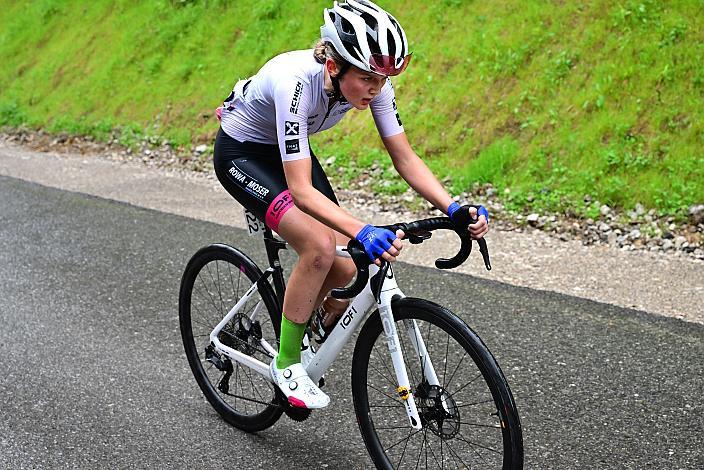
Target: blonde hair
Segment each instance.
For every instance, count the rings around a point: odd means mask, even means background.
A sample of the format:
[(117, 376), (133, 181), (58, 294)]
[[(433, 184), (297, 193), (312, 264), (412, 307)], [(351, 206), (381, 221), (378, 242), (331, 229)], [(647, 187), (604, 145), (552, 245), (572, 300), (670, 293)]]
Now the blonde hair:
[(349, 64), (336, 50), (332, 44), (328, 41), (318, 40), (314, 47), (314, 57), (318, 63), (324, 64), (328, 58), (334, 60), (338, 67), (338, 68), (342, 69), (344, 66), (348, 66)]

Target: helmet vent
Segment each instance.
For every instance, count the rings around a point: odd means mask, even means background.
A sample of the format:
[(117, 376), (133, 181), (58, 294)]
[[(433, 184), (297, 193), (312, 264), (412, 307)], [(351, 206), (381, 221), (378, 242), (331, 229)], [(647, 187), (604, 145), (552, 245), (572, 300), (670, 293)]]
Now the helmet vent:
[(378, 31), (378, 23), (376, 19), (371, 15), (365, 12), (362, 12), (361, 15), (367, 26), (367, 29), (376, 32)]
[(393, 56), (391, 57), (395, 56), (396, 50), (396, 44), (394, 40), (393, 35), (390, 30), (387, 30), (387, 40), (388, 48), (389, 50), (388, 55)]

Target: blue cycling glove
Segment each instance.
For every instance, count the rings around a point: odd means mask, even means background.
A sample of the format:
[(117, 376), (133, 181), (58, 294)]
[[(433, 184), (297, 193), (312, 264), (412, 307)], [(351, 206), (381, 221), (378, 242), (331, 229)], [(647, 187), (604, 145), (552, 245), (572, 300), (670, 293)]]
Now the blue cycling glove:
[(387, 229), (376, 227), (369, 224), (362, 228), (355, 238), (359, 242), (363, 245), (364, 249), (371, 261), (373, 261), (378, 258), (391, 247), (393, 242), (397, 237), (394, 233)]
[(473, 207), (477, 208), (477, 217), (483, 215), (484, 215), (487, 221), (489, 220), (489, 214), (487, 209), (483, 205), (473, 206), (467, 205), (461, 206), (456, 202), (452, 202), (448, 208), (447, 212), (450, 219), (456, 224), (460, 224), (468, 220), (469, 208)]

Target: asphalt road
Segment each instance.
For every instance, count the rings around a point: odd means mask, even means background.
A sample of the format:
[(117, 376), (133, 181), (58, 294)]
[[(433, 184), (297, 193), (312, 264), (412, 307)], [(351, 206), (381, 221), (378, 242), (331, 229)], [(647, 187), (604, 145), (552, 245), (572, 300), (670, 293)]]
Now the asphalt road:
[[(0, 468), (370, 468), (352, 411), (349, 381), (349, 357), (342, 357), (327, 376), (332, 405), (301, 424), (283, 417), (275, 426), (256, 435), (247, 435), (225, 424), (204, 400), (187, 366), (178, 331), (177, 296), (182, 269), (196, 249), (211, 242), (227, 242), (254, 254), (261, 250), (258, 243), (239, 230), (46, 187), (0, 176)], [(396, 272), (405, 294), (436, 300), (462, 316), (487, 343), (509, 378), (523, 423), (527, 469), (704, 469), (704, 326), (556, 294), (521, 288), (467, 276), (400, 264)]]

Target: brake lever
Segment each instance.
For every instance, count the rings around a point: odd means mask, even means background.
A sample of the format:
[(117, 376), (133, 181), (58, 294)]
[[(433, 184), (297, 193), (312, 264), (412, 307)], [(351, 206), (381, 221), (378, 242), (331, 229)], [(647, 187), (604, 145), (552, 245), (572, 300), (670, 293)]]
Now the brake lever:
[(481, 255), (482, 255), (485, 266), (488, 271), (492, 269), (490, 261), (489, 253), (487, 243), (484, 238), (479, 238), (481, 239), (477, 239), (477, 243), (478, 243)]

